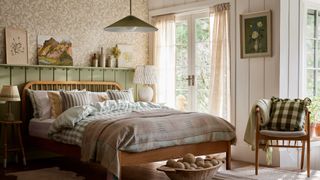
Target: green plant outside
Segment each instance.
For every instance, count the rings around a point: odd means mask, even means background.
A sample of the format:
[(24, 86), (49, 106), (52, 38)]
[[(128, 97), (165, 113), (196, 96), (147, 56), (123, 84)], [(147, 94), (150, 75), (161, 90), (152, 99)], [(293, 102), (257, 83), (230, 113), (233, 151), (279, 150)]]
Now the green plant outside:
[(312, 98), (312, 102), (311, 103), (308, 107), (308, 109), (311, 113), (310, 114), (310, 121), (311, 123), (315, 123), (320, 122), (319, 114), (320, 108), (320, 97), (316, 96)]

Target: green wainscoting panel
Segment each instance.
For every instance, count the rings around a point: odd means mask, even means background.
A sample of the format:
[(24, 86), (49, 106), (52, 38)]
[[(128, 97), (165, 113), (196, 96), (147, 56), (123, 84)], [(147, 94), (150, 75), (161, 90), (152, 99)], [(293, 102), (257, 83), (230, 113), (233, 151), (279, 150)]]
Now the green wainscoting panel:
[(66, 81), (67, 79), (67, 77), (66, 68), (54, 68), (54, 80), (57, 81)]
[(92, 69), (91, 73), (92, 71), (92, 81), (104, 81), (104, 73), (103, 69)]
[(136, 101), (137, 97), (137, 89), (136, 84), (133, 83), (134, 72), (133, 70), (131, 71), (127, 71), (126, 74), (126, 78), (125, 89), (126, 89), (132, 88), (133, 90), (133, 94)]
[(54, 80), (53, 73), (53, 69), (55, 68), (51, 67), (41, 67), (40, 70), (40, 80), (43, 81), (50, 81)]
[(70, 70), (68, 67), (67, 72), (67, 80), (70, 81), (79, 81), (80, 79), (79, 73), (79, 69), (74, 68), (70, 68)]
[(40, 79), (40, 68), (38, 67), (25, 67), (26, 73), (26, 82), (33, 81), (39, 81)]
[(11, 69), (11, 75), (12, 73), (11, 80), (11, 84), (16, 85), (18, 85), (20, 90), (21, 89), (22, 89), (26, 79), (25, 72), (25, 67), (20, 67), (16, 66), (18, 67), (13, 67), (9, 68)]
[(89, 69), (80, 69), (80, 81), (91, 81), (92, 77), (91, 76), (91, 69), (87, 68)]
[[(2, 87), (4, 85), (10, 85), (10, 67), (0, 67), (0, 87)], [(4, 118), (4, 114), (7, 113), (8, 109), (7, 103), (5, 104), (0, 104), (0, 116), (1, 120)]]
[(126, 71), (120, 70), (116, 70), (115, 75), (115, 81), (119, 83), (122, 88), (125, 88), (126, 78)]
[(115, 81), (115, 70), (111, 69), (108, 69), (104, 70), (104, 81)]
[[(20, 67), (16, 66), (18, 67), (10, 67), (11, 73), (12, 74), (11, 79), (11, 84), (14, 85), (18, 85), (18, 86), (20, 93), (21, 94), (23, 87), (25, 83), (25, 67)], [(12, 102), (11, 105), (12, 113), (13, 113), (15, 118), (18, 119), (20, 119), (20, 109), (21, 103), (19, 102)]]
[(9, 85), (10, 83), (10, 67), (0, 67), (0, 83), (1, 87), (3, 85)]

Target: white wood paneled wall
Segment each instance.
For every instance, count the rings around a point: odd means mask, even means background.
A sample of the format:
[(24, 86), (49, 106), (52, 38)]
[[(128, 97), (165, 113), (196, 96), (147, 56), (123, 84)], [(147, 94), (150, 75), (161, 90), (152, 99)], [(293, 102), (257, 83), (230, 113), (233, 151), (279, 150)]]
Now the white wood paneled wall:
[[(251, 107), (257, 99), (266, 98), (270, 98), (273, 96), (279, 96), (279, 69), (280, 29), (280, 1), (276, 0), (236, 0), (236, 15), (238, 20), (237, 25), (237, 41), (236, 48), (237, 52), (236, 65), (236, 123), (238, 142), (233, 151), (233, 158), (253, 162), (254, 160), (254, 154), (243, 140), (244, 133), (246, 128), (248, 117)], [(240, 28), (239, 15), (245, 13), (262, 11), (272, 9), (272, 44), (273, 48), (272, 51), (273, 57), (241, 59), (240, 56)], [(274, 152), (274, 166), (279, 163), (278, 153)], [(263, 163), (265, 158), (260, 158)]]
[(301, 42), (300, 31), (300, 23), (301, 19), (300, 14), (300, 0), (281, 0), (281, 24), (280, 29), (281, 39), (280, 43), (281, 51), (280, 58), (281, 56), (280, 73), (280, 97), (287, 97), (294, 98), (298, 97), (302, 95), (301, 89), (302, 85), (300, 76), (301, 72), (299, 71), (300, 67), (300, 63), (299, 59), (301, 58), (300, 46)]
[[(233, 46), (235, 46), (232, 53), (235, 53), (235, 75), (233, 81), (235, 84), (235, 95), (234, 99), (235, 107), (235, 122), (238, 141), (237, 146), (233, 148), (233, 153), (232, 158), (235, 159), (254, 162), (254, 154), (243, 140), (244, 133), (251, 107), (256, 100), (262, 98), (269, 98), (273, 96), (279, 96), (279, 69), (280, 61), (279, 63), (280, 55), (280, 0), (235, 0), (235, 11), (234, 15), (236, 20), (235, 39)], [(272, 31), (273, 37), (272, 41), (273, 49), (273, 57), (242, 59), (240, 59), (240, 28), (239, 15), (244, 13), (262, 11), (272, 9)], [(205, 0), (149, 0), (149, 10), (161, 9), (197, 1), (207, 1)], [(279, 157), (278, 159), (279, 152), (274, 152), (274, 163), (275, 165), (279, 164)], [(261, 161), (265, 160), (262, 156)]]

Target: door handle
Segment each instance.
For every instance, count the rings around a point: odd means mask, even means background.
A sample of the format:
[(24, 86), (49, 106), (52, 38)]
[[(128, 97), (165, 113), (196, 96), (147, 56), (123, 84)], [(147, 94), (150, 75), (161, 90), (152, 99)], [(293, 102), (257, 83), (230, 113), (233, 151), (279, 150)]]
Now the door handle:
[(195, 76), (193, 75), (188, 75), (188, 78), (185, 78), (185, 80), (188, 80), (188, 86), (194, 86), (195, 82)]
[(185, 78), (185, 80), (188, 80), (188, 86), (191, 86), (191, 82), (192, 78), (191, 75), (188, 75), (188, 78)]
[(195, 75), (191, 75), (191, 86), (194, 86), (195, 84)]

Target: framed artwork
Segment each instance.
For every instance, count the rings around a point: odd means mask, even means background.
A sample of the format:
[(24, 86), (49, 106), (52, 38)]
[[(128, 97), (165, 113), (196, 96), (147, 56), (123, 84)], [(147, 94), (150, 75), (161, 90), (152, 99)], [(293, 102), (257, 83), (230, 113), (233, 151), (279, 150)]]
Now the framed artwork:
[(38, 38), (37, 48), (38, 58), (38, 63), (41, 65), (55, 65), (68, 66), (72, 66), (73, 64), (72, 51), (72, 44), (70, 38), (66, 36), (49, 36), (39, 35)]
[(5, 29), (5, 33), (6, 53), (6, 64), (28, 64), (28, 48), (27, 31), (23, 29), (10, 27), (6, 27)]
[(240, 24), (241, 44), (241, 58), (261, 57), (272, 56), (272, 19), (271, 9), (267, 11), (259, 12), (247, 14), (240, 15)]
[(118, 60), (118, 67), (134, 67), (133, 52), (133, 45), (127, 44), (117, 44), (118, 48), (119, 48), (121, 53)]

